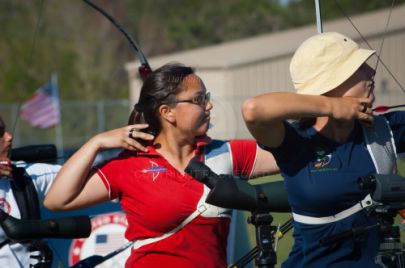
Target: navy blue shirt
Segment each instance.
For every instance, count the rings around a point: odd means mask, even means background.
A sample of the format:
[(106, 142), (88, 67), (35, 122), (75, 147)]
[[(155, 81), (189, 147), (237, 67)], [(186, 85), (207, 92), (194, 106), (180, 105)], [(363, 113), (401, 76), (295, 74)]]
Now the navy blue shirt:
[[(358, 187), (357, 181), (359, 177), (375, 174), (376, 170), (366, 146), (361, 125), (357, 121), (352, 132), (344, 143), (338, 143), (324, 136), (311, 127), (301, 128), (296, 124), (285, 123), (285, 137), (281, 145), (276, 148), (263, 147), (272, 152), (284, 178), (292, 211), (298, 214), (316, 217), (330, 216), (340, 212), (352, 206), (364, 198), (368, 193)], [(379, 240), (376, 228), (366, 234), (362, 241), (347, 239), (326, 247), (317, 246), (319, 239), (348, 230), (354, 227), (362, 227), (374, 224), (376, 220), (369, 217), (362, 211), (342, 220), (330, 224), (311, 225), (295, 222), (294, 238), (295, 242), (293, 249), (283, 267), (374, 267), (374, 257), (378, 250)], [(388, 113), (384, 115), (390, 124), (394, 137), (397, 152), (405, 152), (405, 111)]]

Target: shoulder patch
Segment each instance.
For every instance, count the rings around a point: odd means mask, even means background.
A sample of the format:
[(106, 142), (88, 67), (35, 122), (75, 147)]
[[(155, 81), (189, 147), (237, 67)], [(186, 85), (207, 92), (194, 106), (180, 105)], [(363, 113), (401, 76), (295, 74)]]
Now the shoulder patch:
[(220, 155), (220, 154), (229, 153), (228, 143), (224, 141), (217, 140), (213, 140), (211, 143), (206, 146), (205, 150), (205, 158), (207, 159)]

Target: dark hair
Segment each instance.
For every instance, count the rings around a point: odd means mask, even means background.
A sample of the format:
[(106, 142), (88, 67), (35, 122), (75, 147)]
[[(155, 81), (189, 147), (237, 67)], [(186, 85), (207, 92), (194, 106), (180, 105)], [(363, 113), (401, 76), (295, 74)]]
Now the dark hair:
[(128, 124), (135, 124), (146, 123), (150, 125), (145, 131), (154, 135), (158, 135), (162, 128), (158, 109), (163, 104), (170, 104), (175, 101), (175, 97), (181, 90), (181, 84), (185, 77), (191, 74), (194, 74), (194, 69), (178, 63), (171, 63), (163, 66), (148, 75), (142, 86), (139, 99), (132, 112), (129, 118)]

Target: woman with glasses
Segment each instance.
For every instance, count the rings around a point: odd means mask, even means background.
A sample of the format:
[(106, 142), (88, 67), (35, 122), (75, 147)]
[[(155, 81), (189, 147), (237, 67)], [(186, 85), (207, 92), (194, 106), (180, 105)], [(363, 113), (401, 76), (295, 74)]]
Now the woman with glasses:
[[(372, 106), (374, 99), (374, 79), (375, 71), (366, 62), (376, 51), (362, 49), (352, 40), (338, 33), (323, 33), (309, 38), (297, 49), (290, 63), (290, 71), (296, 92), (275, 92), (262, 95), (246, 101), (243, 106), (243, 115), (249, 130), (262, 146), (273, 153), (284, 179), (294, 219), (294, 245), (289, 257), (282, 267), (337, 267), (376, 267), (375, 260), (379, 247), (379, 233), (375, 218), (370, 216), (363, 207), (370, 203), (369, 196), (366, 190), (360, 189), (357, 179), (373, 174), (394, 174), (396, 170), (396, 152), (405, 152), (405, 112), (397, 111), (378, 116), (373, 115)], [(357, 235), (328, 244), (320, 245), (320, 240), (357, 229)]]
[[(45, 201), (47, 207), (54, 210), (68, 210), (81, 208), (118, 198), (127, 216), (128, 224), (126, 238), (134, 242), (131, 255), (127, 261), (126, 267), (226, 267), (226, 247), (231, 211), (206, 204), (207, 188), (183, 171), (192, 158), (196, 157), (208, 164), (216, 173), (252, 176), (268, 173), (275, 173), (278, 169), (270, 153), (258, 148), (255, 141), (238, 140), (226, 141), (211, 140), (206, 134), (209, 127), (210, 112), (213, 107), (210, 97), (201, 79), (194, 73), (193, 69), (179, 64), (168, 64), (158, 69), (148, 76), (142, 87), (139, 100), (131, 114), (129, 126), (99, 134), (92, 138), (74, 155), (64, 165)], [(99, 150), (119, 147), (125, 149), (118, 157), (91, 170), (91, 165)]]

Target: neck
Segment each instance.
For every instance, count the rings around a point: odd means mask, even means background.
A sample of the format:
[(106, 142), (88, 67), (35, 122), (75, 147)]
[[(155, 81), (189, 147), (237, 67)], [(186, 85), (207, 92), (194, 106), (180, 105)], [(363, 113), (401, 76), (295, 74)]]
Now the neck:
[(318, 117), (313, 127), (319, 132), (323, 135), (330, 139), (339, 143), (344, 143), (347, 139), (353, 130), (354, 128), (354, 120), (348, 121), (339, 121), (329, 117)]
[(172, 131), (163, 131), (155, 138), (154, 145), (157, 151), (171, 164), (177, 169), (183, 173), (184, 169), (188, 164), (192, 157), (194, 157), (194, 152), (196, 148), (196, 143), (195, 138), (191, 138)]

